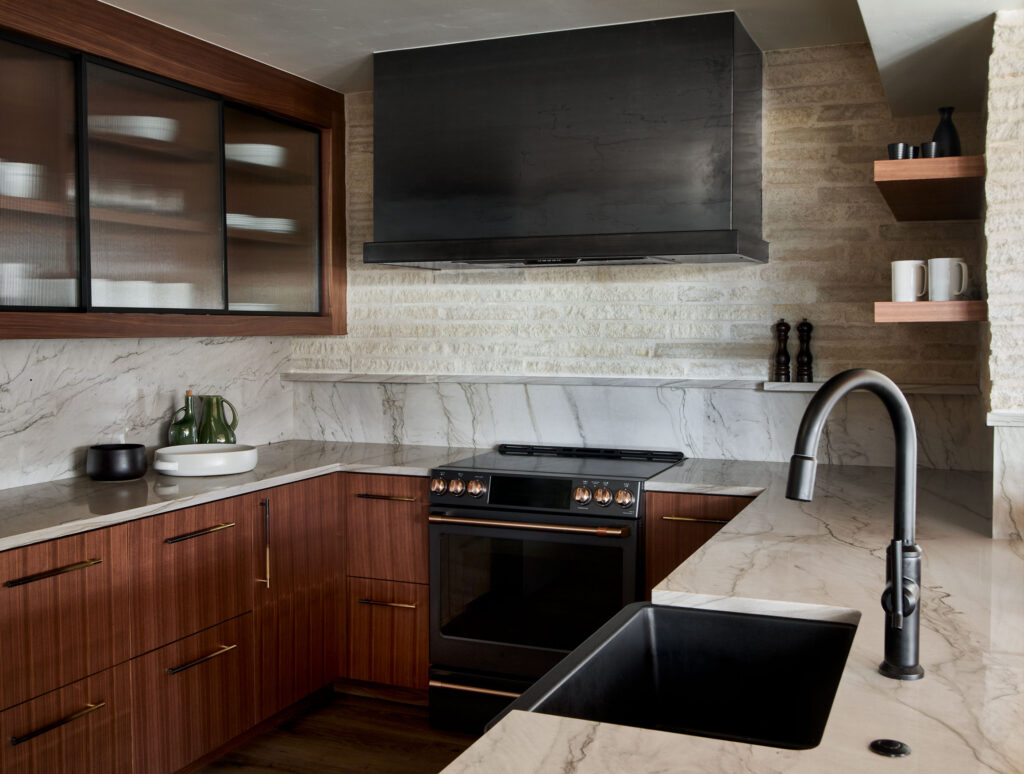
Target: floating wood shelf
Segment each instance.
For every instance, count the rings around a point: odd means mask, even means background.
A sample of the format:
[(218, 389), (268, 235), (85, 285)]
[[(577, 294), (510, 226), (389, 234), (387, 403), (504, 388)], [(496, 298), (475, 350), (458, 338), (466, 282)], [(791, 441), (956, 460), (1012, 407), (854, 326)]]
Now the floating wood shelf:
[(158, 140), (142, 137), (112, 133), (91, 132), (89, 136), (90, 143), (115, 149), (120, 152), (125, 150), (182, 161), (197, 162), (206, 162), (216, 160), (213, 152), (196, 148), (178, 143)]
[(95, 221), (147, 228), (201, 233), (208, 231), (212, 228), (205, 221), (179, 216), (173, 216), (142, 212), (135, 212), (124, 210), (90, 207), (90, 219)]
[(897, 221), (949, 220), (971, 220), (981, 218), (984, 204), (985, 156), (960, 156), (959, 157), (927, 158), (903, 160), (879, 160), (874, 162), (874, 179)]
[(298, 234), (292, 233), (282, 233), (229, 227), (226, 234), (230, 240), (258, 242), (286, 245), (308, 245), (309, 241)]
[(310, 184), (314, 181), (311, 175), (280, 167), (255, 164), (234, 160), (225, 160), (225, 166), (228, 178), (242, 182), (249, 182), (279, 184)]
[(875, 302), (875, 323), (910, 322), (966, 322), (987, 320), (987, 300), (957, 300), (953, 301), (880, 302)]
[(41, 215), (63, 217), (73, 217), (77, 214), (73, 203), (68, 204), (46, 200), (16, 197), (0, 196), (0, 209)]

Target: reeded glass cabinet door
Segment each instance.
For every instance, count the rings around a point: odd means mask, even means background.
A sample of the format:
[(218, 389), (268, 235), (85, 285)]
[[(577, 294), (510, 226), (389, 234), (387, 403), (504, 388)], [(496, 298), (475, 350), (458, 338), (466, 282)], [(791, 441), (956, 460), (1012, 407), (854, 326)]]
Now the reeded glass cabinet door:
[(92, 307), (223, 310), (225, 297), (220, 152), (220, 114), (218, 100), (91, 62), (87, 63), (89, 229)]
[(319, 133), (237, 108), (224, 108), (228, 299), (228, 309), (242, 313), (260, 312), (318, 313), (320, 309), (319, 192)]
[(78, 305), (78, 242), (74, 196), (76, 158), (74, 65), (70, 59), (0, 39), (0, 151), (0, 307), (74, 307)]

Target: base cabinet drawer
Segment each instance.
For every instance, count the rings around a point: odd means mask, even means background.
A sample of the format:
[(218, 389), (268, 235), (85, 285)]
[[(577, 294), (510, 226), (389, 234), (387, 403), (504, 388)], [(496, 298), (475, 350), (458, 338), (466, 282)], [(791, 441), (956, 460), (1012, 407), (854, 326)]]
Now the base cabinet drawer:
[(131, 661), (133, 706), (134, 774), (168, 774), (185, 766), (233, 738), (255, 724), (253, 685), (253, 649), (252, 614), (248, 613)]
[(350, 679), (418, 689), (427, 689), (429, 660), (428, 612), (429, 596), (427, 585), (349, 577), (348, 582), (348, 675)]
[(127, 624), (125, 614), (129, 598), (127, 527), (123, 525), (0, 552), (0, 709), (9, 707), (104, 670), (128, 659)]
[(0, 770), (6, 774), (118, 774), (131, 771), (131, 697), (129, 664), (122, 664), (0, 713)]
[(418, 477), (371, 474), (345, 474), (342, 479), (342, 507), (346, 515), (345, 553), (346, 571), (349, 576), (384, 579), (425, 584), (429, 582), (428, 561), (428, 479)]

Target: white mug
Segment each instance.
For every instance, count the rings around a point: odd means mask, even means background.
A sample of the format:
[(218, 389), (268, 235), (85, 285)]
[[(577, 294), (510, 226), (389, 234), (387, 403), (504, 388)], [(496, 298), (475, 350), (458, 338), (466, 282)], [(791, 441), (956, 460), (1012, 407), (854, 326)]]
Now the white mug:
[[(962, 295), (966, 292), (968, 280), (968, 269), (966, 264), (962, 259), (946, 257), (928, 259), (928, 285), (929, 301), (947, 301)], [(959, 278), (955, 277), (959, 271)]]
[(927, 280), (928, 269), (924, 260), (902, 260), (892, 262), (892, 301), (897, 302), (912, 302), (925, 295), (928, 287)]

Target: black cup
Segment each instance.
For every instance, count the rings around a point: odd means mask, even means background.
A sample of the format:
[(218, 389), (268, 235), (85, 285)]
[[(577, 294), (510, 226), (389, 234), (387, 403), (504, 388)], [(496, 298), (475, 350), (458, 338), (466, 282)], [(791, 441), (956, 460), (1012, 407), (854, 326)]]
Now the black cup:
[(906, 158), (911, 159), (920, 158), (921, 154), (921, 150), (919, 146), (908, 146), (908, 152)]
[(921, 157), (926, 158), (938, 158), (938, 142), (922, 142), (920, 147), (921, 151)]
[(894, 160), (909, 158), (909, 150), (910, 146), (907, 143), (899, 142), (888, 144), (888, 158)]
[(86, 459), (86, 473), (95, 480), (106, 481), (121, 481), (139, 478), (144, 475), (147, 469), (146, 448), (140, 444), (102, 444), (89, 447)]

